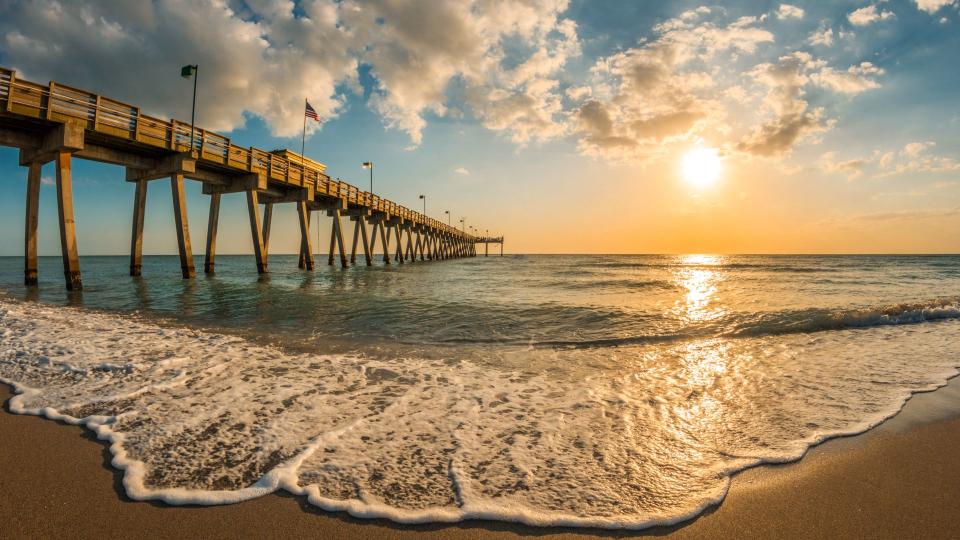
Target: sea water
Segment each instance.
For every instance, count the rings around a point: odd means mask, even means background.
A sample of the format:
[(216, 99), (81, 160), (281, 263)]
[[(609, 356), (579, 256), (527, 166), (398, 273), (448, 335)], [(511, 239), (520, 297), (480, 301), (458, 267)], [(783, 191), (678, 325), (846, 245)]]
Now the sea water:
[(84, 291), (65, 292), (58, 258), (42, 258), (40, 288), (23, 288), (21, 258), (0, 259), (0, 378), (18, 389), (9, 409), (85, 425), (107, 441), (131, 498), (202, 504), (232, 503), (278, 490), (304, 495), (318, 507), (405, 522), (452, 521), (475, 517), (531, 524), (639, 528), (687, 519), (724, 498), (732, 473), (758, 463), (797, 460), (811, 445), (833, 436), (862, 432), (896, 413), (913, 393), (935, 389), (957, 373), (960, 359), (960, 256), (509, 256), (373, 267), (297, 269), (295, 256), (270, 256), (270, 274), (258, 277), (251, 257), (220, 257), (217, 276), (181, 280), (177, 257), (145, 257), (143, 278), (127, 277), (125, 257), (84, 257)]

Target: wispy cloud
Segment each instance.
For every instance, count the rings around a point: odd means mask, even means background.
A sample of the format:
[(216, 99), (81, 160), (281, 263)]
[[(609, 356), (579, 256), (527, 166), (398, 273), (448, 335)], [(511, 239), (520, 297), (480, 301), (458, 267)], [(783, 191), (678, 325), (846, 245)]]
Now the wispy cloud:
[(801, 8), (793, 5), (787, 4), (781, 4), (776, 12), (779, 19), (784, 19), (795, 18), (799, 19), (804, 17), (805, 11)]
[(459, 175), (466, 176), (470, 175), (470, 171), (466, 168), (461, 166), (462, 167), (458, 167), (453, 170), (454, 173)]
[(864, 26), (872, 24), (876, 22), (894, 18), (895, 14), (891, 11), (886, 11), (878, 8), (876, 4), (873, 4), (860, 8), (850, 13), (847, 18), (850, 23), (857, 26)]
[(956, 0), (914, 0), (918, 8), (919, 9), (926, 12), (932, 14), (946, 6), (955, 4)]

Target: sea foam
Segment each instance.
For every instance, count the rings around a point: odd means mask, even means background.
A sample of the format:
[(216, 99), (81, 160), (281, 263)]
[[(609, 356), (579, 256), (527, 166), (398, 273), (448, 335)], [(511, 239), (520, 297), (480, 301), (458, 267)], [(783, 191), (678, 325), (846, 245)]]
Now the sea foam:
[[(238, 337), (92, 311), (0, 299), (0, 379), (16, 387), (10, 410), (84, 425), (110, 444), (114, 466), (124, 471), (124, 487), (131, 498), (160, 500), (173, 504), (221, 504), (237, 502), (282, 489), (303, 496), (321, 508), (409, 523), (482, 518), (545, 525), (638, 528), (684, 520), (723, 499), (732, 473), (755, 464), (799, 459), (809, 446), (832, 436), (862, 432), (896, 413), (913, 392), (932, 390), (957, 373), (960, 320), (754, 337), (697, 339), (623, 347), (602, 352), (618, 370), (584, 369), (598, 351), (551, 351), (549, 369), (510, 369), (455, 358), (369, 358), (362, 355), (296, 354)], [(913, 323), (936, 317), (907, 316)], [(519, 349), (515, 355), (539, 354)]]

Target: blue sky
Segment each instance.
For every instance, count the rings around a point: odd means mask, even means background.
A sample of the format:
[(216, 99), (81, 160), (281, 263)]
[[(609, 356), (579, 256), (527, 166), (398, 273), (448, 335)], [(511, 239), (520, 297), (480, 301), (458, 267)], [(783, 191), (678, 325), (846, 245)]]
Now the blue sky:
[[(180, 65), (195, 62), (201, 65), (198, 124), (216, 129), (245, 146), (299, 149), (304, 96), (327, 120), (306, 139), (307, 154), (328, 164), (330, 174), (366, 187), (361, 161), (375, 161), (375, 192), (417, 209), (419, 193), (427, 194), (428, 214), (444, 219), (443, 210), (508, 239), (508, 252), (960, 252), (960, 76), (954, 57), (960, 46), (958, 3), (931, 0), (875, 2), (615, 2), (554, 0), (442, 2), (399, 0), (291, 3), (275, 1), (189, 3), (163, 0), (140, 4), (85, 1), (41, 2), (0, 2), (0, 63), (35, 81), (55, 80), (132, 102), (157, 115), (189, 118), (190, 83), (178, 77)], [(133, 186), (124, 182), (122, 168), (79, 161), (75, 166), (76, 215), (81, 254), (124, 254), (128, 250)], [(14, 149), (0, 148), (0, 255), (21, 255), (25, 174)], [(161, 180), (150, 183), (144, 252), (175, 253), (169, 184)], [(225, 197), (218, 244), (222, 253), (251, 253), (243, 196)], [(679, 171), (684, 155), (701, 146), (717, 153), (723, 166), (715, 185), (695, 188)], [(40, 254), (59, 253), (54, 189), (44, 185), (41, 196)], [(198, 254), (205, 238), (207, 201), (196, 182), (188, 182), (188, 204), (193, 243)], [(271, 252), (295, 252), (298, 231), (292, 208), (276, 210)]]

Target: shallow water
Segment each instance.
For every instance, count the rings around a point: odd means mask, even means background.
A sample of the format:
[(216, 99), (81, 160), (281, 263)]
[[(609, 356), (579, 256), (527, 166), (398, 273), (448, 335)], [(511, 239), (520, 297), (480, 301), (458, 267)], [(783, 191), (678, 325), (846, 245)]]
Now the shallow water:
[(222, 257), (216, 276), (183, 281), (176, 257), (145, 257), (143, 279), (127, 277), (125, 257), (83, 258), (84, 292), (65, 293), (56, 257), (41, 260), (41, 288), (29, 291), (20, 286), (22, 260), (0, 258), (0, 376), (25, 391), (12, 402), (12, 409), (84, 423), (109, 440), (130, 496), (180, 503), (214, 503), (241, 500), (279, 489), (305, 494), (318, 506), (409, 522), (486, 518), (550, 524), (637, 528), (686, 518), (723, 498), (732, 472), (760, 462), (796, 459), (811, 445), (833, 435), (861, 432), (895, 413), (912, 393), (941, 386), (960, 367), (960, 257), (666, 256), (510, 256), (373, 268), (297, 270), (295, 256), (271, 256), (271, 274), (258, 279), (251, 257)]

